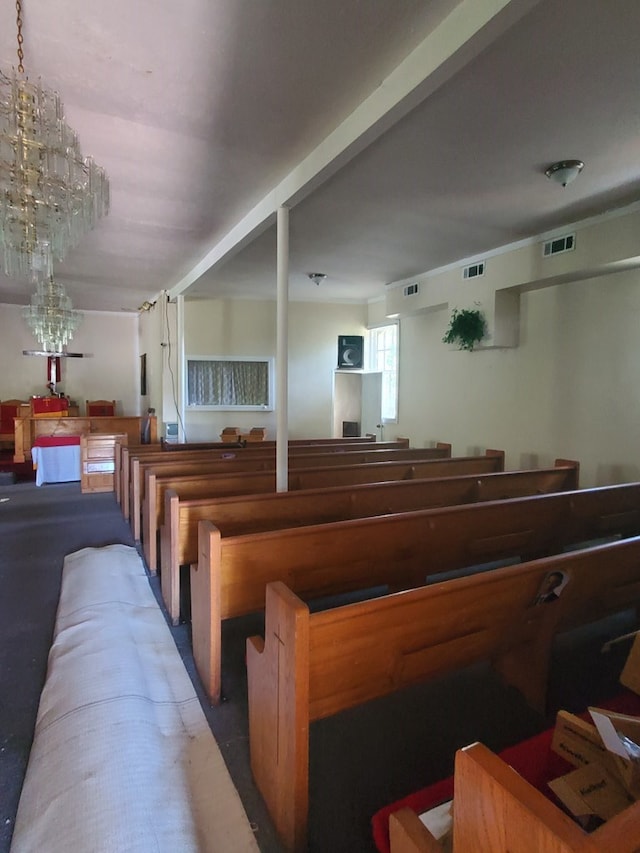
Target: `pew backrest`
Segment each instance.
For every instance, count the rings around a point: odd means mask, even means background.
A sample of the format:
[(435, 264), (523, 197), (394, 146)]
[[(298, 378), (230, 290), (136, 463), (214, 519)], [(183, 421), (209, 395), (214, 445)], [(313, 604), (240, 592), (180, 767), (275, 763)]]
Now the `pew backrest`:
[[(459, 474), (454, 476), (340, 485), (315, 489), (292, 490), (285, 493), (263, 493), (190, 500), (180, 496), (190, 492), (188, 487), (179, 492), (169, 487), (161, 480), (156, 480), (157, 494), (164, 497), (164, 513), (157, 518), (166, 520), (161, 536), (166, 540), (164, 548), (170, 562), (162, 563), (162, 568), (193, 563), (197, 558), (197, 522), (202, 519), (213, 520), (223, 536), (236, 535), (264, 530), (336, 521), (417, 509), (578, 489), (579, 464), (568, 460), (558, 460), (553, 468), (483, 474)], [(155, 475), (151, 472), (148, 493), (149, 499), (154, 492), (152, 481)], [(154, 537), (150, 531), (144, 538), (145, 550)], [(171, 538), (171, 530), (179, 532)]]
[[(195, 452), (188, 456), (181, 454), (176, 457), (132, 457), (130, 461), (130, 499), (132, 516), (140, 506), (145, 494), (145, 471), (152, 467), (158, 475), (163, 474), (167, 476), (183, 474), (218, 473), (227, 470), (276, 470), (275, 450), (255, 453), (247, 449), (239, 449), (225, 452), (213, 451)], [(339, 451), (331, 450), (310, 454), (293, 450), (288, 457), (289, 470), (314, 467), (329, 467), (389, 461), (403, 461), (447, 458), (451, 453), (444, 447), (417, 449), (397, 447), (381, 449)]]
[[(236, 445), (225, 442), (208, 442), (165, 445), (154, 444), (130, 445), (127, 453), (122, 457), (118, 451), (116, 458), (116, 471), (118, 478), (117, 494), (118, 500), (125, 508), (125, 518), (129, 517), (128, 503), (130, 471), (129, 456), (143, 456), (149, 460), (153, 454), (159, 454), (158, 458), (162, 461), (182, 453), (192, 453), (196, 450), (218, 451), (219, 455), (227, 456), (236, 450), (243, 450), (247, 456), (271, 449), (275, 451), (276, 441), (262, 441), (258, 444), (246, 446), (242, 441)], [(309, 454), (321, 452), (348, 452), (361, 449), (380, 449), (409, 448), (409, 438), (398, 438), (389, 441), (377, 442), (375, 436), (369, 435), (364, 437), (341, 439), (301, 439), (289, 440), (288, 445), (290, 452), (298, 454)], [(451, 455), (451, 444), (439, 442), (434, 446), (448, 449), (448, 455)]]
[[(504, 451), (488, 450), (485, 456), (459, 457), (394, 462), (381, 462), (362, 465), (348, 465), (326, 468), (309, 468), (297, 469), (289, 473), (288, 483), (290, 491), (332, 487), (354, 486), (382, 482), (444, 477), (466, 474), (484, 474), (504, 471)], [(194, 475), (158, 476), (154, 470), (145, 472), (145, 499), (143, 511), (143, 534), (146, 558), (150, 569), (155, 572), (156, 532), (164, 523), (165, 494), (167, 490), (174, 490), (183, 502), (190, 501), (200, 502), (223, 496), (275, 492), (275, 472), (264, 474), (239, 473), (223, 480), (222, 475), (201, 473)], [(190, 540), (191, 550), (197, 548), (197, 531), (193, 527)], [(190, 546), (175, 545), (182, 555)], [(576, 465), (568, 460), (567, 465)], [(182, 562), (192, 562), (190, 558)]]
[[(541, 559), (524, 564), (310, 614), (308, 608), (284, 583), (269, 583), (266, 593), (265, 637), (248, 638), (247, 653), (251, 763), (255, 779), (287, 849), (305, 850), (308, 801), (308, 738), (310, 722), (480, 660), (492, 660), (500, 672), (538, 708), (543, 707), (552, 642), (557, 632), (580, 611), (584, 600), (597, 600), (613, 588), (626, 590), (623, 601), (618, 595), (615, 610), (640, 602), (640, 538), (635, 538)], [(561, 596), (554, 603), (538, 603), (538, 592), (550, 573), (561, 571), (569, 578)]]
[[(221, 620), (263, 609), (266, 584), (281, 580), (295, 593), (306, 599), (387, 585), (395, 589), (412, 589), (454, 570), (468, 574), (492, 568), (500, 561), (524, 561), (561, 551), (566, 547), (600, 538), (603, 534), (640, 535), (640, 483), (424, 510), (224, 538), (210, 521), (199, 521), (198, 565), (191, 568), (192, 639), (194, 659), (202, 681), (213, 702), (219, 701), (221, 686), (220, 662)], [(179, 600), (179, 587), (165, 591), (163, 572), (163, 594), (165, 601)]]

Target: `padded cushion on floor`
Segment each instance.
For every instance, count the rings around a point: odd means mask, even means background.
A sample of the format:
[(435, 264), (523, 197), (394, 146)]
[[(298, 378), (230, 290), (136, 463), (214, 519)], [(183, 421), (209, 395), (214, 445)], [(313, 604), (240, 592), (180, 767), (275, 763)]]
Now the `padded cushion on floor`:
[(121, 544), (98, 549), (83, 549), (65, 558), (61, 594), (47, 677), (40, 701), (36, 731), (16, 821), (11, 853), (89, 851), (93, 853), (179, 851), (258, 851), (254, 835), (168, 628), (150, 588), (141, 559), (134, 549)]

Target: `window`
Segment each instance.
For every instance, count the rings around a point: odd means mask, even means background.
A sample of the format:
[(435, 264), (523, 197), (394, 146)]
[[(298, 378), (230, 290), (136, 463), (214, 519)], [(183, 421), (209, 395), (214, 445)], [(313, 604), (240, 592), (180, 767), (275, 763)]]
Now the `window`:
[(369, 370), (382, 373), (382, 416), (383, 422), (396, 422), (398, 417), (398, 324), (390, 324), (369, 330)]
[(237, 358), (232, 359), (201, 357), (188, 357), (187, 362), (187, 406), (209, 409), (229, 409), (260, 410), (273, 409), (273, 359)]

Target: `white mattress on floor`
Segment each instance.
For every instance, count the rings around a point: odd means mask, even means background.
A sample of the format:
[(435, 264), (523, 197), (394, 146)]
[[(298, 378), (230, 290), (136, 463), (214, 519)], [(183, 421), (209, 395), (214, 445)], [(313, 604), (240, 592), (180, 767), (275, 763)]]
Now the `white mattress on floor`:
[(155, 600), (138, 553), (128, 546), (113, 545), (100, 549), (86, 548), (65, 558), (61, 595), (46, 682), (41, 696), (35, 737), (20, 801), (11, 853), (122, 853), (208, 851), (242, 853), (259, 851), (254, 835), (169, 630)]

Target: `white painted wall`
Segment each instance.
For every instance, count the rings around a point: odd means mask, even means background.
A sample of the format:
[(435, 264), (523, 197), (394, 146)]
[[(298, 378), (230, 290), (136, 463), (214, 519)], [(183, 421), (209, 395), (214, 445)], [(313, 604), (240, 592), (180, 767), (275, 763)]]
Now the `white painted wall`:
[[(637, 439), (640, 415), (640, 271), (627, 271), (521, 294), (519, 347), (463, 353), (441, 343), (449, 318), (446, 310), (421, 313), (401, 320), (399, 423), (384, 436), (407, 435), (414, 446), (430, 445), (437, 440), (451, 441), (456, 454), (483, 451), (489, 446), (506, 450), (508, 468), (552, 464), (556, 456), (579, 459), (584, 487), (640, 479)], [(88, 356), (64, 362), (61, 388), (82, 405), (88, 397), (115, 399), (124, 414), (140, 414), (149, 404), (162, 411), (164, 359), (162, 316), (156, 309), (141, 317), (138, 337), (138, 315), (87, 312), (70, 348)], [(339, 334), (364, 334), (367, 309), (357, 305), (292, 303), (290, 307), (290, 436), (311, 437), (331, 434), (332, 392)], [(275, 355), (275, 302), (196, 301), (184, 303), (188, 353), (210, 355)], [(22, 356), (22, 350), (37, 348), (18, 306), (0, 304), (0, 352), (5, 368), (0, 377), (0, 400), (46, 393), (45, 359)], [(192, 440), (216, 438), (225, 425), (267, 426), (269, 437), (275, 436), (275, 414), (257, 412), (242, 416), (218, 412), (187, 415), (187, 438)], [(139, 353), (147, 351), (149, 395), (144, 401), (139, 396)], [(381, 302), (369, 307), (369, 323), (382, 321)]]
[(629, 271), (522, 294), (520, 346), (512, 349), (491, 349), (470, 353), (455, 350), (440, 342), (449, 322), (447, 310), (422, 313), (401, 320), (400, 391), (398, 434), (410, 436), (414, 446), (430, 445), (434, 440), (452, 441), (454, 454), (474, 453), (490, 447), (505, 449), (507, 469), (552, 464), (557, 456), (581, 461), (581, 485), (590, 486), (640, 479), (640, 461), (637, 442), (640, 414), (640, 271)]
[[(118, 414), (139, 415), (137, 315), (105, 312), (83, 312), (82, 322), (69, 346), (69, 351), (84, 353), (83, 359), (68, 358), (62, 360), (62, 379), (57, 387), (78, 403), (83, 414), (86, 399), (116, 399)], [(48, 395), (45, 357), (30, 357), (21, 355), (24, 349), (39, 349), (39, 345), (22, 318), (22, 306), (2, 304), (0, 308), (0, 357), (5, 368), (0, 375), (0, 399), (18, 398), (26, 400), (33, 395)]]
[[(291, 438), (329, 436), (332, 429), (331, 415), (332, 411), (333, 373), (337, 365), (337, 339), (340, 334), (365, 334), (366, 306), (293, 302), (289, 305), (289, 434)], [(270, 301), (193, 300), (185, 302), (185, 355), (276, 357), (276, 302)], [(188, 441), (215, 440), (225, 426), (239, 426), (243, 431), (255, 426), (267, 427), (267, 438), (275, 438), (276, 421), (275, 412), (195, 412), (187, 410), (186, 423)]]

